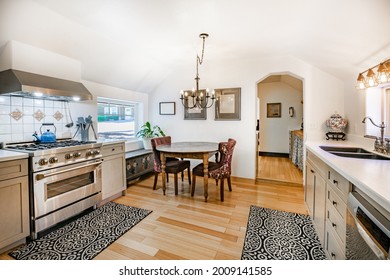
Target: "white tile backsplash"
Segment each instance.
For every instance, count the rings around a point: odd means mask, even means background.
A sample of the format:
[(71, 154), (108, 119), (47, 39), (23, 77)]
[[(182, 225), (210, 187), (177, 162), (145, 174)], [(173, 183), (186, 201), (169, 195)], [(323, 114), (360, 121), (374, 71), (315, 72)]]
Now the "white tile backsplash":
[[(71, 130), (65, 127), (68, 118), (65, 103), (66, 102), (60, 101), (46, 100), (34, 98), (28, 98), (17, 96), (0, 96), (0, 141), (5, 142), (14, 142), (31, 141), (35, 139), (31, 136), (36, 130), (39, 135), (43, 123), (54, 123), (56, 127), (56, 134), (57, 138), (72, 137)], [(24, 115), (18, 120), (16, 120), (9, 115), (13, 111), (18, 110)], [(45, 115), (43, 119), (39, 121), (33, 115), (39, 110)], [(61, 120), (56, 120), (53, 115), (58, 111), (64, 116)], [(54, 128), (46, 127), (49, 128), (54, 132)]]
[(23, 104), (23, 99), (22, 97), (14, 96), (12, 97), (11, 98), (11, 105), (13, 106), (17, 106), (21, 107)]
[(3, 115), (9, 115), (10, 111), (10, 106), (8, 105), (0, 105), (0, 114)]
[(11, 123), (11, 119), (10, 115), (0, 115), (0, 124), (9, 124)]
[(30, 98), (23, 98), (23, 105), (24, 107), (28, 106), (32, 107), (34, 104), (34, 99)]
[(0, 96), (0, 103), (1, 105), (5, 105), (9, 106), (10, 104), (10, 96)]

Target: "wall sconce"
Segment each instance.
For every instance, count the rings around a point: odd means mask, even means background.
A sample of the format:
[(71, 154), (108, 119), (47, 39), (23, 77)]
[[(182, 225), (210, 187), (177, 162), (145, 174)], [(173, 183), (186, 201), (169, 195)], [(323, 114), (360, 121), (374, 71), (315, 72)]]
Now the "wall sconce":
[(359, 73), (357, 80), (357, 86), (355, 86), (359, 89), (365, 89), (371, 87), (375, 87), (381, 84), (388, 83), (390, 82), (390, 59), (387, 60), (361, 73)]

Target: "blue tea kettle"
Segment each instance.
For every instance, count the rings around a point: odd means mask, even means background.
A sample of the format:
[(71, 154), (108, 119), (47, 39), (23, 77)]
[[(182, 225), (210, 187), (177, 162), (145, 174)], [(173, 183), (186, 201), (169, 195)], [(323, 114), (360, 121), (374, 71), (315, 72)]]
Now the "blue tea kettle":
[[(40, 138), (35, 131), (35, 133), (33, 135), (36, 139), (38, 141), (42, 143), (52, 143), (56, 142), (56, 133), (55, 135), (56, 129), (54, 123), (43, 123), (40, 129), (41, 134)], [(49, 130), (51, 129), (46, 129), (46, 131), (42, 133), (42, 128), (45, 126), (53, 126), (54, 128), (54, 133)]]

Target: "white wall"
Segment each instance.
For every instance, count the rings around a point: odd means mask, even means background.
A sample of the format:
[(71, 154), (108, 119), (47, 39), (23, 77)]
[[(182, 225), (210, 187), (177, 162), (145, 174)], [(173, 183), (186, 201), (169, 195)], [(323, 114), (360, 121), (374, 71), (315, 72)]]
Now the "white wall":
[[(295, 130), (300, 129), (303, 118), (303, 106), (301, 102), (303, 99), (303, 93), (300, 91), (290, 86), (283, 82), (273, 82), (271, 83), (259, 83), (258, 88), (258, 95), (260, 99), (260, 145), (259, 150), (262, 152), (285, 153), (289, 153), (289, 130)], [(281, 103), (281, 118), (267, 118), (267, 103)], [(295, 113), (293, 117), (289, 117), (289, 107), (294, 107)]]
[[(248, 60), (232, 61), (228, 59), (214, 63), (210, 61), (206, 61), (200, 70), (200, 81), (201, 87), (220, 88), (241, 87), (241, 121), (214, 121), (214, 107), (208, 110), (207, 120), (183, 120), (184, 111), (179, 99), (179, 93), (181, 89), (193, 88), (194, 69), (190, 68), (182, 69), (170, 75), (154, 92), (149, 102), (150, 117), (153, 123), (161, 126), (167, 133), (173, 137), (173, 141), (197, 140), (202, 141), (224, 141), (229, 137), (237, 139), (233, 160), (233, 176), (254, 179), (256, 174), (256, 130), (257, 82), (273, 73), (283, 73), (292, 74), (303, 79), (305, 139), (325, 139), (326, 128), (325, 122), (335, 111), (344, 114), (344, 98), (343, 94), (344, 86), (341, 81), (326, 73), (296, 58), (288, 56), (286, 57), (256, 58)], [(176, 115), (172, 116), (162, 116), (158, 114), (159, 102), (175, 101), (177, 106)]]

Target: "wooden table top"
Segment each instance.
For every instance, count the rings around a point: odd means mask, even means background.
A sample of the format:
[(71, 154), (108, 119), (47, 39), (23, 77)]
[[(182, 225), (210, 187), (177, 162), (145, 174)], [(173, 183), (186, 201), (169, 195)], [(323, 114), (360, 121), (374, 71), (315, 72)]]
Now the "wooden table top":
[(195, 141), (193, 142), (175, 142), (170, 144), (157, 146), (156, 149), (161, 152), (167, 152), (186, 153), (193, 153), (210, 152), (214, 152), (218, 150), (218, 143), (210, 142), (199, 142)]

